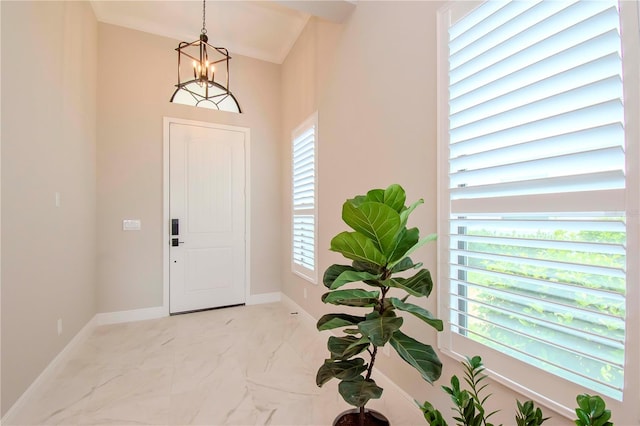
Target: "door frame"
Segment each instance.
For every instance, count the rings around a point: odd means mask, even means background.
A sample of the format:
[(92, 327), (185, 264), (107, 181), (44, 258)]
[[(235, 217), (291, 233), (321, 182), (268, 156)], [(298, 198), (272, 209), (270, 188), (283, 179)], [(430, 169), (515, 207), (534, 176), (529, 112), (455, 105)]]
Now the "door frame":
[(161, 241), (163, 246), (163, 311), (166, 316), (170, 316), (169, 299), (170, 295), (169, 291), (170, 287), (169, 273), (170, 263), (169, 259), (170, 229), (170, 152), (169, 148), (170, 124), (177, 124), (233, 131), (244, 133), (245, 138), (244, 149), (245, 183), (244, 193), (245, 197), (245, 242), (244, 246), (245, 254), (245, 304), (249, 299), (251, 294), (250, 289), (251, 278), (250, 271), (251, 260), (250, 255), (250, 214), (251, 210), (250, 195), (250, 129), (243, 127), (168, 117), (164, 116), (163, 121), (163, 216)]

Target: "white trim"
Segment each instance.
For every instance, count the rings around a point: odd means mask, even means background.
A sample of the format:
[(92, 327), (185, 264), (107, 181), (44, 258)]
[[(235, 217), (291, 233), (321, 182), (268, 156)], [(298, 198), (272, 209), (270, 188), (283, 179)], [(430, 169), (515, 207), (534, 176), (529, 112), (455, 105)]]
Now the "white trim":
[(245, 304), (251, 297), (251, 227), (251, 200), (250, 147), (250, 129), (245, 127), (233, 126), (214, 123), (182, 119), (164, 116), (163, 121), (163, 225), (161, 229), (161, 241), (163, 241), (163, 303), (162, 308), (166, 316), (170, 315), (169, 308), (169, 242), (168, 238), (170, 229), (169, 188), (169, 129), (171, 123), (211, 128), (241, 132), (245, 134), (244, 148), (245, 156), (245, 267)]
[[(443, 86), (448, 88), (448, 60), (443, 62), (442, 58), (448, 58), (448, 39), (442, 35), (446, 35), (452, 19), (452, 11), (453, 3), (448, 2), (438, 10), (436, 22), (437, 26), (437, 107), (437, 164), (448, 164), (449, 158), (448, 135), (448, 101), (448, 92), (442, 90)], [(450, 205), (441, 201), (447, 199), (448, 195), (449, 182), (448, 169), (444, 167), (437, 167), (437, 235), (437, 267), (438, 283), (448, 283), (449, 261), (449, 238), (445, 238), (449, 233), (449, 213)], [(438, 285), (437, 290), (437, 316), (444, 319), (445, 326), (449, 326), (448, 295), (448, 286)], [(452, 345), (448, 333), (437, 333), (437, 345), (441, 352)]]
[[(318, 155), (319, 137), (318, 112), (316, 111), (309, 116), (291, 132), (291, 140), (290, 144), (291, 156), (291, 162), (290, 191), (289, 196), (291, 200), (291, 215), (290, 219), (291, 231), (289, 245), (291, 251), (290, 255), (291, 271), (297, 275), (313, 284), (318, 284), (318, 219), (319, 215), (318, 202)], [(314, 126), (314, 153), (313, 162), (315, 171), (314, 182), (314, 205), (313, 209), (308, 209), (298, 210), (298, 214), (310, 215), (312, 211), (314, 222), (314, 270), (310, 269), (302, 265), (296, 263), (293, 258), (293, 247), (294, 217), (297, 213), (294, 209), (293, 196), (295, 184), (293, 175), (294, 169), (294, 143), (297, 138)]]
[(10, 424), (15, 423), (14, 417), (23, 409), (25, 405), (32, 397), (40, 386), (47, 380), (51, 378), (58, 368), (66, 359), (71, 352), (81, 344), (85, 342), (97, 326), (96, 315), (85, 324), (85, 325), (67, 344), (55, 357), (29, 386), (9, 409), (0, 421), (1, 424)]
[[(631, 258), (629, 254), (637, 256), (640, 251), (640, 184), (638, 178), (640, 174), (640, 124), (638, 120), (640, 113), (640, 28), (640, 2), (619, 1), (621, 23), (623, 60), (625, 116), (626, 166), (627, 176), (626, 180), (627, 194), (626, 203), (627, 259)], [(637, 261), (627, 260), (626, 326), (624, 399), (622, 403), (607, 401), (607, 407), (615, 414), (616, 424), (640, 424), (640, 407), (637, 403), (640, 390), (640, 369), (637, 362), (640, 352), (637, 329), (640, 322), (640, 266)]]
[(136, 309), (132, 310), (103, 313), (99, 313), (95, 315), (95, 321), (97, 326), (112, 324), (145, 320), (161, 318), (168, 316), (168, 312), (165, 311), (164, 306), (155, 307)]
[(310, 314), (289, 297), (286, 294), (282, 293), (281, 298), (281, 303), (285, 306), (292, 311), (297, 312), (298, 315), (315, 328), (316, 326), (317, 320)]
[(246, 305), (253, 305), (280, 302), (282, 297), (282, 293), (278, 292), (274, 292), (270, 293), (265, 293), (253, 295), (248, 295)]

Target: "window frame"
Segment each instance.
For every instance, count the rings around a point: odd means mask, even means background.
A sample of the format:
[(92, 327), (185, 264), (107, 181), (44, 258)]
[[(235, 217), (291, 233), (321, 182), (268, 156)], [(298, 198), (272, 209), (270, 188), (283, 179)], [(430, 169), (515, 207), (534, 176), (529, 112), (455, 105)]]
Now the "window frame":
[[(590, 390), (534, 367), (452, 332), (450, 323), (449, 270), (449, 220), (450, 216), (449, 181), (449, 109), (448, 30), (450, 25), (483, 3), (483, 1), (463, 2), (450, 1), (438, 10), (437, 17), (437, 128), (438, 251), (438, 315), (447, 321), (444, 332), (438, 335), (438, 346), (443, 353), (458, 361), (463, 361), (465, 356), (481, 355), (490, 378), (570, 419), (575, 418), (575, 396), (584, 392), (594, 394)], [(619, 1), (623, 59), (622, 59), (624, 87), (626, 158), (626, 190), (627, 261), (626, 328), (623, 401), (604, 397), (616, 424), (636, 424), (640, 418), (640, 408), (636, 400), (640, 390), (640, 369), (637, 361), (640, 357), (640, 316), (640, 266), (634, 259), (640, 258), (640, 122), (640, 68), (639, 64), (640, 50), (640, 1)], [(554, 388), (543, 392), (536, 388), (536, 382), (545, 382), (544, 388)], [(556, 397), (563, 394), (566, 398)]]
[[(291, 234), (290, 243), (291, 252), (290, 256), (291, 260), (291, 269), (293, 273), (314, 284), (318, 284), (318, 258), (317, 254), (318, 250), (318, 181), (317, 177), (318, 165), (318, 143), (319, 139), (318, 122), (318, 113), (315, 112), (308, 117), (291, 132), (291, 142), (290, 146), (291, 150), (291, 189), (290, 193), (291, 201)], [(314, 195), (313, 208), (296, 210), (293, 199), (295, 182), (294, 181), (295, 144), (297, 139), (309, 130), (314, 127), (314, 149), (313, 154), (314, 176)], [(296, 262), (294, 258), (294, 220), (296, 215), (312, 215), (314, 219), (313, 240), (313, 254), (314, 268), (313, 270)]]

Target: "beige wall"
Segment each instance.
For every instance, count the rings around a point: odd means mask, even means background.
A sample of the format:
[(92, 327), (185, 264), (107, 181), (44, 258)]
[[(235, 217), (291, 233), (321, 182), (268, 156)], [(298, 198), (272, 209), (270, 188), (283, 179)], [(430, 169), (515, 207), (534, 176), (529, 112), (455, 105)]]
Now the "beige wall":
[[(2, 197), (2, 341), (2, 410), (3, 415), (63, 347), (95, 315), (96, 193), (95, 135), (97, 23), (89, 4), (84, 2), (3, 2), (1, 6), (2, 58)], [(62, 194), (60, 208), (55, 207), (55, 192)], [(57, 318), (62, 319), (63, 333), (57, 336)]]
[[(250, 188), (251, 194), (251, 295), (280, 291), (280, 254), (272, 248), (280, 246), (281, 203), (280, 186), (281, 175), (279, 150), (280, 120), (280, 66), (237, 55), (231, 61), (231, 89), (241, 105), (243, 115), (202, 109), (169, 103), (176, 81), (176, 48), (178, 41), (107, 24), (99, 23), (98, 92), (98, 293), (99, 313), (160, 306), (163, 302), (163, 231), (168, 228), (163, 226), (163, 116), (235, 125), (251, 128)], [(143, 229), (138, 232), (122, 232), (122, 219), (141, 219)]]
[[(426, 203), (414, 212), (411, 225), (419, 227), (423, 235), (436, 231), (436, 111), (436, 13), (442, 2), (360, 2), (341, 31), (313, 19), (283, 64), (283, 161), (290, 174), (289, 132), (317, 107), (319, 116), (319, 200), (319, 275), (332, 263), (345, 263), (339, 255), (328, 250), (331, 238), (348, 227), (341, 221), (341, 207), (344, 200), (375, 187), (385, 187), (392, 183), (399, 183), (406, 189), (409, 202), (423, 197)], [(439, 389), (453, 373), (461, 374), (457, 362), (441, 354), (445, 369), (442, 378), (434, 387), (424, 382), (416, 372), (393, 353), (391, 357), (380, 356), (377, 366), (413, 397), (421, 401), (429, 399), (447, 416), (451, 414), (449, 397)], [(283, 229), (287, 230), (287, 238), (283, 243), (283, 292), (316, 318), (326, 313), (339, 311), (320, 303), (320, 296), (326, 291), (322, 284), (312, 285), (290, 272), (290, 202), (286, 195), (283, 200)], [(495, 423), (514, 424), (515, 398), (526, 399), (493, 382), (491, 406), (503, 411), (493, 419)], [(413, 318), (405, 318), (406, 333), (436, 346), (436, 333)], [(414, 259), (423, 262), (436, 277), (436, 247), (433, 243), (417, 252)], [(424, 306), (436, 313), (437, 288)], [(547, 409), (546, 414), (554, 417), (554, 424), (572, 423)], [(321, 62), (333, 64), (319, 75), (314, 65)], [(283, 194), (290, 194), (290, 177), (283, 176)], [(307, 300), (302, 294), (305, 288), (309, 291)]]

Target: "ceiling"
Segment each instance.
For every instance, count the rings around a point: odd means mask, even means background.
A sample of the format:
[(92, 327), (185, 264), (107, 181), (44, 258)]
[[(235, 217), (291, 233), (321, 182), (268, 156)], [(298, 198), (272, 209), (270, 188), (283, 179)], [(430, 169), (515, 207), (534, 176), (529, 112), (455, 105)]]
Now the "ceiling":
[[(282, 63), (312, 14), (335, 22), (343, 22), (355, 6), (355, 0), (317, 1), (308, 0), (294, 1), (231, 1), (209, 0), (206, 4), (206, 28), (210, 43), (216, 46), (227, 48), (230, 52), (276, 63)], [(140, 1), (92, 0), (91, 4), (97, 18), (101, 22), (112, 24), (188, 42), (197, 40), (202, 26), (202, 1), (183, 0), (165, 1)]]

